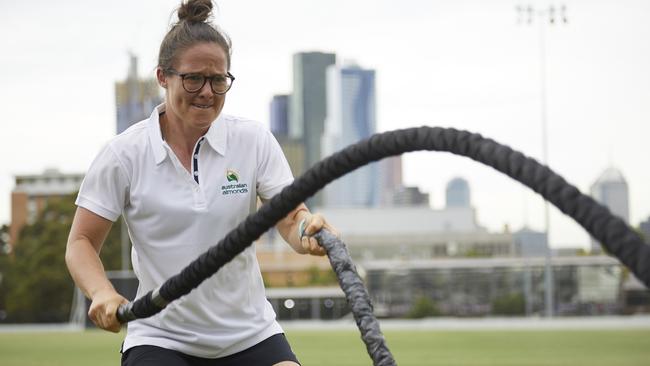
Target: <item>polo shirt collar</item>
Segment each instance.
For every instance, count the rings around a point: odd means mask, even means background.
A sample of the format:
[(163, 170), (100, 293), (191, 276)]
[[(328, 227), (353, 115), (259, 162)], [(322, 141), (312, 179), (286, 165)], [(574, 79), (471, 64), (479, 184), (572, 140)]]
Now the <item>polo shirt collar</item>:
[[(156, 165), (162, 163), (165, 159), (167, 155), (167, 151), (163, 145), (162, 135), (160, 125), (159, 115), (165, 111), (165, 104), (163, 103), (155, 107), (149, 118), (148, 129), (149, 138), (153, 151), (155, 161)], [(222, 112), (211, 125), (205, 137), (211, 147), (218, 153), (223, 156), (225, 156), (227, 149), (227, 124)]]
[(220, 113), (216, 120), (212, 122), (211, 126), (205, 136), (208, 143), (216, 152), (225, 157), (227, 150), (227, 135), (228, 128), (226, 120), (223, 116), (223, 113)]
[(157, 106), (152, 112), (149, 118), (148, 125), (148, 131), (150, 143), (152, 148), (155, 161), (157, 165), (163, 162), (166, 156), (167, 156), (167, 152), (163, 145), (163, 141), (162, 136), (159, 119), (159, 114), (165, 111), (165, 107), (164, 103)]

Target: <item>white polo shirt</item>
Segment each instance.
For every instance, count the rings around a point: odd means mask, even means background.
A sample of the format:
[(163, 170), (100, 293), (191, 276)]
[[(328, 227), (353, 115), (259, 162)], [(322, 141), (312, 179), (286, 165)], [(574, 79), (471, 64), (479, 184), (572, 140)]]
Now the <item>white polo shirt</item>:
[[(126, 219), (133, 247), (132, 260), (134, 270), (139, 280), (138, 298), (157, 287), (215, 244), (256, 209), (256, 195), (267, 200), (293, 181), (290, 169), (278, 143), (268, 129), (258, 122), (221, 115), (212, 124), (208, 132), (195, 146), (191, 175), (183, 166), (161, 135), (158, 115), (166, 110), (164, 104), (157, 107), (148, 119), (137, 123), (110, 141), (91, 164), (80, 189), (76, 204), (114, 222), (122, 213)], [(173, 302), (157, 315), (129, 323), (123, 350), (139, 345), (154, 345), (205, 358), (223, 357), (246, 349), (275, 334), (283, 332), (267, 299), (253, 245), (245, 250), (189, 294)]]

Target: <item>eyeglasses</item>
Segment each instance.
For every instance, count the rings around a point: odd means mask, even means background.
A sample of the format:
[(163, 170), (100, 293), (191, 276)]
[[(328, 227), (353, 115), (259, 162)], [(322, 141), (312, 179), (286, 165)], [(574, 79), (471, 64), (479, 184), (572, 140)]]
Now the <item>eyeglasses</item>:
[(200, 91), (208, 80), (210, 80), (211, 91), (215, 94), (222, 95), (228, 92), (232, 85), (235, 79), (235, 77), (229, 72), (225, 75), (216, 75), (208, 77), (195, 73), (180, 73), (173, 69), (166, 69), (167, 73), (179, 76), (182, 80), (183, 88), (189, 93), (195, 93)]

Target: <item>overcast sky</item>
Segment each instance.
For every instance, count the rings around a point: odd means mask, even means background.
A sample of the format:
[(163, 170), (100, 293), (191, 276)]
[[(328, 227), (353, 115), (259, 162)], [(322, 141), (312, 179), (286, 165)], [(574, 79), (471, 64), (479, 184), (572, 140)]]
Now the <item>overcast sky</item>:
[[(234, 40), (232, 73), (238, 78), (227, 99), (225, 112), (268, 122), (268, 104), (273, 94), (291, 92), (292, 53), (303, 51), (334, 51), (341, 62), (350, 59), (377, 72), (377, 111), (379, 131), (422, 125), (452, 127), (480, 133), (541, 160), (540, 87), (540, 17), (532, 25), (519, 24), (515, 6), (532, 4), (537, 10), (562, 3), (503, 0), (480, 1), (358, 0), (301, 1), (297, 0), (221, 0), (215, 19)], [(153, 77), (158, 47), (170, 23), (177, 0), (100, 1), (92, 0), (24, 1), (0, 0), (0, 223), (10, 222), (10, 194), (15, 174), (39, 173), (51, 166), (66, 172), (84, 172), (97, 152), (115, 131), (114, 82), (127, 76), (129, 50), (140, 58), (139, 75)], [(630, 215), (633, 226), (650, 216), (650, 2), (642, 0), (578, 0), (565, 2), (569, 24), (543, 25), (547, 60), (549, 166), (585, 193), (601, 172), (610, 165), (620, 168), (630, 187)], [(515, 230), (526, 224), (539, 230), (543, 227), (541, 198), (502, 174), (467, 159), (445, 153), (413, 153), (404, 157), (404, 181), (429, 192), (433, 208), (443, 207), (445, 184), (454, 176), (468, 179), (480, 223), (492, 230), (501, 230), (506, 223)], [(551, 213), (551, 241), (553, 246), (588, 245), (588, 234), (554, 208)]]

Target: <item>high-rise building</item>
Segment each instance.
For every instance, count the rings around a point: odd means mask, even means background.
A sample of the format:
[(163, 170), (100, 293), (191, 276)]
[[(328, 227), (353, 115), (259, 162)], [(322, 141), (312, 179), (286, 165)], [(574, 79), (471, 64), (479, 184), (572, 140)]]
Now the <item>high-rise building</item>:
[(282, 136), (289, 136), (289, 95), (274, 95), (270, 104), (270, 129), (277, 139)]
[(464, 178), (456, 177), (448, 182), (446, 189), (446, 207), (471, 207), (470, 196), (470, 191), (468, 183)]
[[(289, 134), (291, 138), (301, 140), (304, 146), (304, 169), (308, 168), (319, 161), (322, 157), (321, 150), (321, 141), (325, 122), (327, 105), (326, 98), (326, 70), (328, 66), (334, 64), (336, 60), (336, 54), (315, 52), (293, 54), (293, 91), (290, 99), (289, 118)], [(322, 205), (322, 195), (318, 194), (308, 201), (308, 205), (317, 206)], [(301, 171), (293, 173), (296, 175), (304, 173)]]
[(280, 145), (294, 175), (298, 176), (304, 172), (305, 168), (305, 152), (303, 140), (300, 138), (291, 137), (289, 133), (289, 121), (290, 101), (291, 97), (288, 95), (274, 95), (270, 103), (270, 128), (275, 137)]
[(287, 136), (276, 136), (276, 140), (277, 139), (294, 176), (297, 177), (301, 175), (305, 170), (305, 149), (303, 144), (300, 140), (291, 138)]
[(152, 111), (154, 107), (161, 103), (163, 99), (160, 95), (159, 87), (157, 82), (154, 78), (146, 79), (139, 79), (137, 73), (137, 57), (130, 54), (130, 64), (127, 78), (123, 81), (115, 83), (116, 108), (117, 116), (116, 133), (119, 134), (135, 123), (140, 121), (148, 117)]
[(640, 230), (643, 236), (646, 243), (650, 245), (650, 218), (649, 216), (646, 220), (640, 223)]
[[(331, 65), (327, 70), (327, 117), (321, 146), (323, 156), (327, 156), (363, 139), (367, 138), (376, 132), (375, 81), (375, 71), (364, 69), (356, 65), (339, 66)], [(379, 169), (378, 163), (373, 163), (347, 174), (326, 186), (324, 196), (324, 206), (347, 207), (361, 206), (366, 207), (379, 206), (381, 199)]]
[[(591, 196), (597, 201), (605, 206), (614, 214), (618, 216), (629, 224), (629, 201), (628, 186), (626, 181), (621, 172), (614, 167), (610, 167), (605, 170), (591, 186)], [(601, 248), (600, 243), (592, 240), (592, 252), (600, 252)]]
[(515, 250), (515, 254), (522, 257), (544, 257), (547, 253), (548, 249), (547, 242), (547, 233), (535, 231), (527, 227), (525, 227), (513, 234)]
[(418, 187), (412, 186), (403, 186), (398, 188), (395, 192), (393, 196), (393, 201), (392, 205), (397, 206), (429, 206), (429, 194), (421, 191)]
[(11, 194), (11, 209), (10, 242), (12, 246), (16, 244), (18, 240), (20, 231), (24, 225), (28, 225), (34, 222), (49, 200), (77, 192), (83, 179), (83, 174), (68, 174), (62, 173), (55, 169), (46, 169), (43, 174), (19, 175), (15, 175), (15, 187)]
[(394, 197), (397, 191), (403, 187), (402, 164), (402, 156), (398, 155), (382, 159), (382, 160), (378, 162), (379, 166), (379, 175), (381, 206), (391, 206), (394, 201)]

